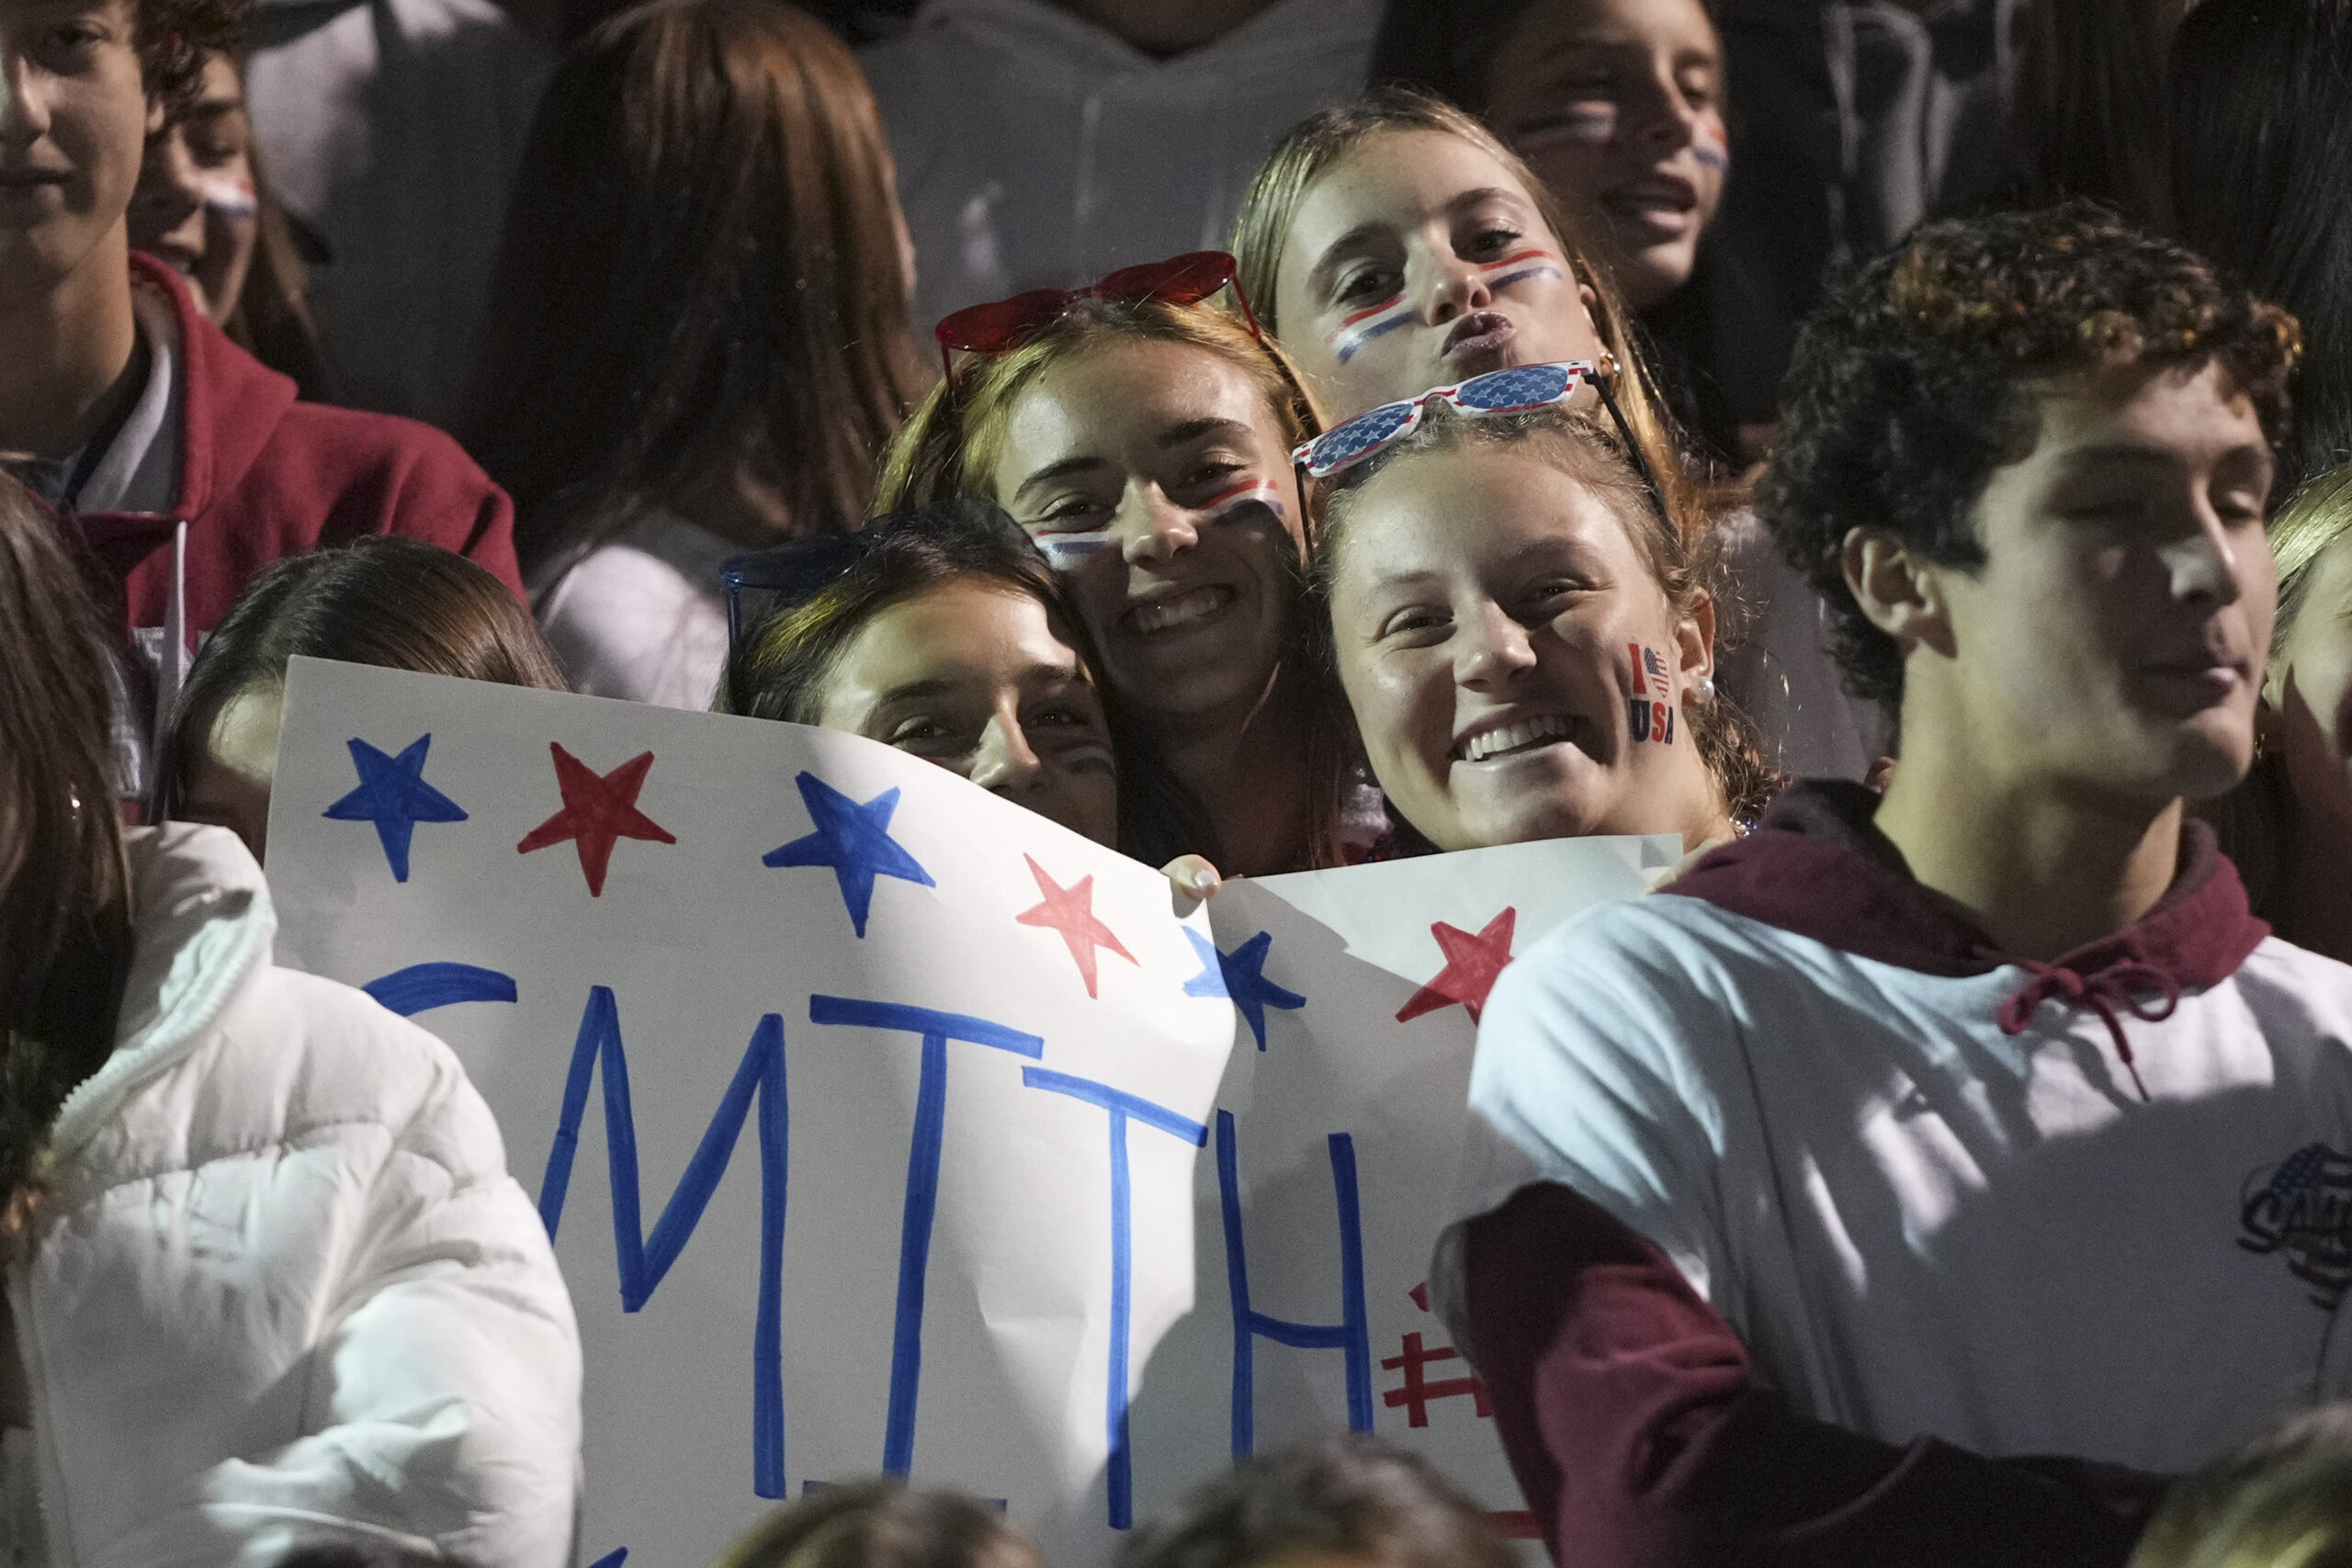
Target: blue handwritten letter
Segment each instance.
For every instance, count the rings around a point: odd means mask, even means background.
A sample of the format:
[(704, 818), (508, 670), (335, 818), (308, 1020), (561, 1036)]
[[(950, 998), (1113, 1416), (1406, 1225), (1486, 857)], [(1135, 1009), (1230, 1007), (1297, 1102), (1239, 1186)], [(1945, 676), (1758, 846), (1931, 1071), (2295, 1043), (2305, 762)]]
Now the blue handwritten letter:
[(612, 989), (593, 987), (571, 1056), (559, 1124), (541, 1188), (539, 1211), (551, 1241), (560, 1220), (591, 1082), (601, 1056), (604, 1072), (605, 1129), (616, 1245), (624, 1310), (634, 1314), (644, 1306), (687, 1242), (729, 1165), (756, 1091), (761, 1104), (758, 1129), (762, 1188), (761, 1269), (752, 1363), (754, 1491), (763, 1498), (786, 1497), (780, 1341), (782, 1264), (788, 1178), (788, 1116), (781, 1015), (766, 1014), (757, 1026), (736, 1074), (649, 1238), (642, 1229), (638, 1156), (626, 1057)]
[(1120, 1530), (1133, 1524), (1132, 1479), (1128, 1414), (1130, 1382), (1129, 1359), (1132, 1299), (1131, 1179), (1126, 1134), (1131, 1118), (1199, 1146), (1205, 1143), (1206, 1127), (1155, 1103), (1091, 1080), (1038, 1067), (1027, 1067), (1023, 1074), (1024, 1086), (1078, 1099), (1102, 1107), (1108, 1112), (1110, 1139), (1111, 1314), (1106, 1416), (1109, 1449), (1106, 1484), (1110, 1527)]
[(954, 1041), (988, 1046), (1034, 1059), (1043, 1055), (1041, 1038), (978, 1018), (917, 1007), (817, 995), (809, 998), (812, 1022), (911, 1033), (922, 1038), (917, 1099), (904, 1201), (883, 1471), (902, 1477), (911, 1469), (921, 1363), (921, 1336), (929, 1244), (936, 1208), (947, 1096), (948, 1042)]
[(1345, 1134), (1329, 1134), (1328, 1143), (1335, 1192), (1340, 1254), (1342, 1321), (1336, 1325), (1309, 1325), (1273, 1317), (1251, 1308), (1239, 1187), (1235, 1122), (1231, 1111), (1216, 1111), (1217, 1164), (1235, 1338), (1231, 1416), (1232, 1450), (1237, 1459), (1254, 1451), (1254, 1338), (1260, 1336), (1299, 1348), (1338, 1348), (1343, 1350), (1351, 1429), (1364, 1433), (1373, 1430), (1371, 1361), (1356, 1168), (1351, 1137)]

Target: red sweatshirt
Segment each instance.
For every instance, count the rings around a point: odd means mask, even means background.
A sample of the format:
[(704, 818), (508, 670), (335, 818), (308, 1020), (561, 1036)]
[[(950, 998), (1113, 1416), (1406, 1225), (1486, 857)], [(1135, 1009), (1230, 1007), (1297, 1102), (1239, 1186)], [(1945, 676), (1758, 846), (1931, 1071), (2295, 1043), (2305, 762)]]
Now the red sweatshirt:
[(176, 500), (159, 513), (76, 513), (71, 517), (117, 596), (126, 629), (162, 627), (173, 592), (175, 530), (182, 521), (188, 525), (184, 616), (189, 642), (217, 624), (255, 570), (277, 558), (370, 534), (397, 534), (461, 551), (522, 593), (512, 538), (512, 502), (447, 434), (405, 419), (297, 401), (293, 380), (261, 365), (198, 312), (178, 276), (147, 256), (132, 256), (134, 286), (162, 292), (178, 326), (173, 363), (179, 380), (176, 441), (179, 476)]

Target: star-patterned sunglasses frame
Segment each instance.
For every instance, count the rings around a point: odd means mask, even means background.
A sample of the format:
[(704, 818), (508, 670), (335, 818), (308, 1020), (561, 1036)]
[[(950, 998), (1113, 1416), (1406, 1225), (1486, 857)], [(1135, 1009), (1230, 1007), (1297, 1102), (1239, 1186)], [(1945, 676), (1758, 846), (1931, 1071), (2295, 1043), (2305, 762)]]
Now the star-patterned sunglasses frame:
[(1381, 405), (1295, 447), (1291, 459), (1308, 479), (1324, 479), (1363, 462), (1407, 438), (1424, 423), (1429, 404), (1442, 400), (1464, 417), (1484, 417), (1528, 411), (1568, 401), (1581, 385), (1591, 385), (1608, 413), (1659, 515), (1669, 516), (1657, 477), (1611, 393), (1609, 374), (1589, 361), (1562, 361), (1509, 367), (1424, 391), (1414, 397)]

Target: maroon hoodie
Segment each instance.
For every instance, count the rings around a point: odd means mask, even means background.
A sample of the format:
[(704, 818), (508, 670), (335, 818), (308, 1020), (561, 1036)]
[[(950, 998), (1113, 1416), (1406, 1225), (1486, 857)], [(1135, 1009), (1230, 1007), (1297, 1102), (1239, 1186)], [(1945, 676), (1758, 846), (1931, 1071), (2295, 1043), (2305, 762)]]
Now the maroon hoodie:
[[(1740, 1339), (1655, 1245), (1568, 1188), (1541, 1183), (1464, 1227), (1462, 1287), (1470, 1344), (1515, 1472), (1558, 1563), (1576, 1568), (2120, 1568), (2166, 1485), (2165, 1479), (2068, 1458), (1989, 1458), (1930, 1438), (1898, 1446), (1799, 1416), (1758, 1374)], [(1856, 784), (1795, 785), (1750, 837), (1710, 853), (1668, 890), (1885, 962), (1943, 975), (1984, 974), (2011, 961), (1951, 904), (1922, 886), (1872, 820), (1878, 796)], [(2129, 931), (2043, 964), (2001, 1015), (2018, 1028), (2044, 1002), (2095, 1010), (2109, 1023), (2125, 1066), (2132, 1065), (2124, 1022), (2137, 993), (2213, 985), (2231, 975), (2267, 933), (2208, 830), (2190, 823), (2181, 873), (2160, 905)]]
[(521, 595), (509, 500), (448, 435), (428, 425), (394, 417), (297, 401), (294, 381), (257, 362), (197, 310), (182, 279), (158, 261), (133, 254), (133, 285), (161, 290), (168, 299), (179, 330), (175, 364), (180, 380), (179, 480), (177, 498), (164, 513), (76, 513), (70, 517), (101, 570), (127, 629), (164, 626), (173, 592), (175, 531), (182, 521), (188, 525), (184, 616), (189, 642), (217, 624), (255, 570), (277, 558), (371, 534), (401, 534), (466, 554)]

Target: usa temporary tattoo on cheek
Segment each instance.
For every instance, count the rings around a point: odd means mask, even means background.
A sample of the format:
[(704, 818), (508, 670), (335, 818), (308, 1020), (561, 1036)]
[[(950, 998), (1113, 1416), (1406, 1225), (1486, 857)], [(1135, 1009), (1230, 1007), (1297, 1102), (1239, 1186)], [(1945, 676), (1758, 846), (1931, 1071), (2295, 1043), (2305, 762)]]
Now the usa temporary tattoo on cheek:
[(1600, 151), (1612, 150), (1618, 143), (1618, 112), (1615, 103), (1603, 100), (1566, 105), (1556, 114), (1538, 121), (1521, 130), (1511, 141), (1514, 150), (1524, 155), (1560, 146), (1574, 146)]
[(1344, 365), (1371, 342), (1410, 324), (1416, 313), (1399, 294), (1381, 303), (1348, 314), (1325, 339), (1340, 365)]
[(1223, 524), (1246, 514), (1251, 508), (1263, 508), (1279, 522), (1286, 517), (1286, 511), (1277, 484), (1265, 479), (1250, 477), (1244, 479), (1201, 504), (1198, 509), (1209, 524)]
[(1669, 745), (1674, 741), (1678, 709), (1671, 704), (1672, 689), (1666, 661), (1657, 649), (1630, 642), (1627, 647), (1632, 662), (1632, 695), (1628, 700), (1629, 727), (1634, 742), (1651, 741)]

